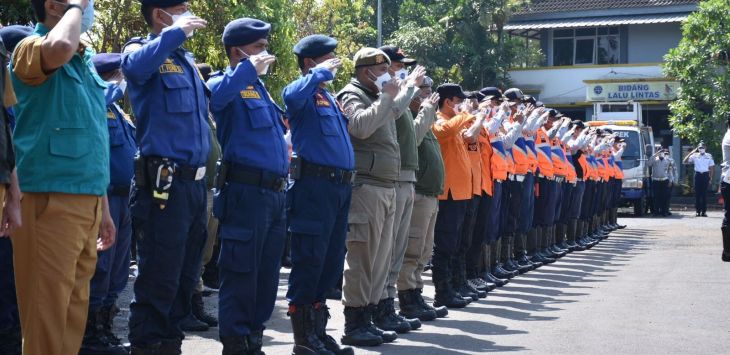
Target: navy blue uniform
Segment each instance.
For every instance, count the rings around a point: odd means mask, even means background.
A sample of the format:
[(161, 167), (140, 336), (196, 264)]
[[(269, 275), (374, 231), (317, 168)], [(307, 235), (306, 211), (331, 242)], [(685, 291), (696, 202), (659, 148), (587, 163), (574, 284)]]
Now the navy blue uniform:
[(107, 118), (110, 141), (110, 186), (107, 192), (110, 212), (117, 232), (115, 244), (107, 250), (98, 252), (98, 256), (95, 274), (91, 280), (90, 299), (90, 309), (95, 310), (102, 306), (110, 306), (114, 305), (119, 294), (126, 287), (131, 253), (130, 249), (132, 232), (131, 225), (131, 219), (128, 206), (130, 187), (134, 172), (133, 161), (137, 150), (135, 138), (135, 127), (125, 117), (115, 102), (123, 96), (123, 92), (114, 84), (110, 84), (106, 91), (107, 113)]
[[(287, 197), (287, 213), (292, 240), (291, 256), (293, 265), (289, 280), (288, 300), (293, 304), (311, 304), (325, 301), (325, 292), (335, 287), (341, 276), (344, 264), (347, 223), (352, 189), (349, 181), (338, 181), (322, 176), (304, 176), (296, 180)], [(283, 92), (292, 133), (293, 150), (298, 157), (311, 164), (349, 171), (354, 170), (354, 154), (347, 128), (348, 122), (332, 95), (320, 86), (323, 82), (334, 79), (332, 72), (325, 68), (314, 68), (308, 74), (289, 84)]]
[[(239, 337), (262, 331), (274, 308), (279, 280), (280, 263), (286, 234), (285, 205), (285, 194), (282, 190), (273, 188), (271, 181), (284, 181), (288, 171), (288, 148), (284, 138), (285, 129), (280, 109), (272, 100), (249, 60), (244, 60), (233, 69), (227, 68), (225, 72), (214, 75), (208, 82), (211, 89), (211, 111), (217, 124), (217, 132), (223, 155), (223, 163), (230, 167), (227, 182), (215, 196), (213, 213), (220, 221), (219, 235), (221, 246), (218, 264), (220, 272), (219, 315), (219, 337)], [(260, 183), (246, 182), (232, 178), (236, 175), (260, 176)]]
[(135, 40), (143, 46), (133, 52), (125, 54), (122, 60), (122, 70), (128, 81), (128, 90), (137, 122), (137, 139), (141, 156), (166, 158), (174, 162), (176, 173), (164, 208), (153, 200), (151, 188), (133, 187), (130, 202), (133, 228), (136, 235), (139, 261), (139, 273), (134, 286), (134, 301), (130, 304), (129, 339), (132, 345), (143, 347), (157, 343), (165, 339), (182, 339), (184, 335), (179, 326), (180, 320), (190, 313), (190, 299), (199, 277), (201, 257), (207, 231), (206, 185), (205, 174), (181, 174), (205, 166), (210, 147), (210, 133), (207, 121), (208, 105), (205, 86), (194, 64), (191, 54), (180, 47), (187, 37), (180, 27), (168, 27), (158, 36), (151, 34), (146, 40)]

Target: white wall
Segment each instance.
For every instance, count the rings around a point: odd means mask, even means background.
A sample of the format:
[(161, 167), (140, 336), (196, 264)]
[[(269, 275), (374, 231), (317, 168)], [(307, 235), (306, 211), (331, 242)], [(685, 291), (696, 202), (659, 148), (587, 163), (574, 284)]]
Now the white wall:
[(528, 90), (535, 89), (540, 91), (539, 99), (547, 104), (568, 104), (578, 102), (584, 102), (586, 98), (586, 85), (582, 80), (616, 79), (663, 78), (660, 65), (645, 65), (647, 66), (585, 67), (559, 68), (509, 71), (513, 86)]
[(628, 25), (628, 63), (663, 62), (663, 56), (669, 51), (668, 50), (677, 46), (681, 38), (681, 23), (665, 23), (663, 24)]

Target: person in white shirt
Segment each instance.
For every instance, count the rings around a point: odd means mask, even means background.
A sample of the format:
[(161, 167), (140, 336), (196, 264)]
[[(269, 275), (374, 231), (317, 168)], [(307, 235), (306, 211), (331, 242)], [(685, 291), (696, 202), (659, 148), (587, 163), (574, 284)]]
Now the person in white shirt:
[(693, 164), (695, 173), (694, 180), (695, 191), (696, 199), (695, 204), (697, 216), (707, 217), (706, 211), (707, 207), (707, 194), (714, 170), (714, 161), (711, 155), (706, 152), (706, 145), (701, 141), (697, 148), (687, 154), (683, 161), (684, 164)]

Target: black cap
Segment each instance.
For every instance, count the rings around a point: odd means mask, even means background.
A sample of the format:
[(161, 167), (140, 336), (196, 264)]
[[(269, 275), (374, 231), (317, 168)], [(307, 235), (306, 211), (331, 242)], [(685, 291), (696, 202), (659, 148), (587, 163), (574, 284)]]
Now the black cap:
[(524, 95), (520, 89), (516, 88), (511, 88), (507, 90), (506, 90), (503, 95), (505, 99), (509, 101), (522, 100), (524, 96)]
[(21, 25), (12, 25), (0, 28), (0, 36), (7, 51), (11, 53), (13, 52), (17, 44), (26, 37), (32, 34), (35, 28)]
[(535, 105), (536, 105), (536, 100), (533, 96), (527, 95), (526, 94), (523, 98), (523, 103), (529, 103)]
[(393, 46), (383, 46), (379, 48), (382, 51), (389, 57), (392, 62), (398, 62), (402, 63), (406, 65), (413, 65), (417, 63), (416, 59), (408, 58), (406, 55), (399, 47)]
[(424, 76), (424, 80), (421, 86), (420, 86), (421, 88), (426, 87), (432, 87), (434, 83), (432, 79), (428, 76)]
[(553, 118), (555, 119), (563, 117), (563, 114), (558, 111), (554, 109), (551, 109), (548, 111), (550, 119), (551, 118)]
[(574, 120), (570, 123), (577, 128), (581, 129), (585, 128), (585, 125), (583, 121), (579, 120)]
[(223, 44), (227, 46), (244, 46), (257, 41), (263, 38), (267, 38), (271, 29), (271, 25), (261, 20), (249, 18), (239, 18), (230, 22), (225, 26), (222, 37)]
[(482, 94), (478, 91), (469, 91), (465, 93), (468, 99), (475, 99), (480, 102), (483, 100), (484, 100), (484, 95)]
[(437, 92), (441, 99), (449, 99), (454, 97), (458, 97), (464, 99), (468, 98), (460, 85), (451, 83), (441, 84), (437, 89)]
[(488, 100), (492, 100), (492, 99), (501, 101), (502, 99), (502, 94), (500, 90), (498, 88), (494, 87), (485, 87), (480, 90), (480, 93), (485, 96), (483, 97)]
[(318, 34), (303, 37), (293, 48), (293, 52), (298, 56), (304, 58), (316, 58), (334, 52), (338, 44), (337, 40), (329, 36)]
[(613, 130), (609, 128), (604, 128), (604, 130), (603, 131), (608, 134), (613, 134)]

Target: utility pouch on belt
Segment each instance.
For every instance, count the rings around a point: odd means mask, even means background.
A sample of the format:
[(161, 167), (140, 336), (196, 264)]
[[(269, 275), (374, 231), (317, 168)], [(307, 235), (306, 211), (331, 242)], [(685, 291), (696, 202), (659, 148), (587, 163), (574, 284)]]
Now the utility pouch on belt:
[(160, 209), (164, 209), (169, 198), (170, 189), (172, 185), (175, 168), (174, 162), (166, 158), (147, 158), (148, 173), (151, 178), (152, 176), (152, 192), (153, 200), (160, 205)]
[(290, 163), (289, 174), (289, 178), (293, 180), (297, 180), (301, 178), (302, 172), (302, 165), (303, 161), (301, 157), (293, 157)]
[(216, 164), (216, 173), (214, 181), (214, 187), (218, 192), (224, 187), (226, 182), (229, 169), (229, 165), (220, 160), (218, 160)]
[(134, 156), (134, 182), (135, 186), (143, 188), (147, 186), (148, 181), (147, 172), (146, 159), (139, 155)]

